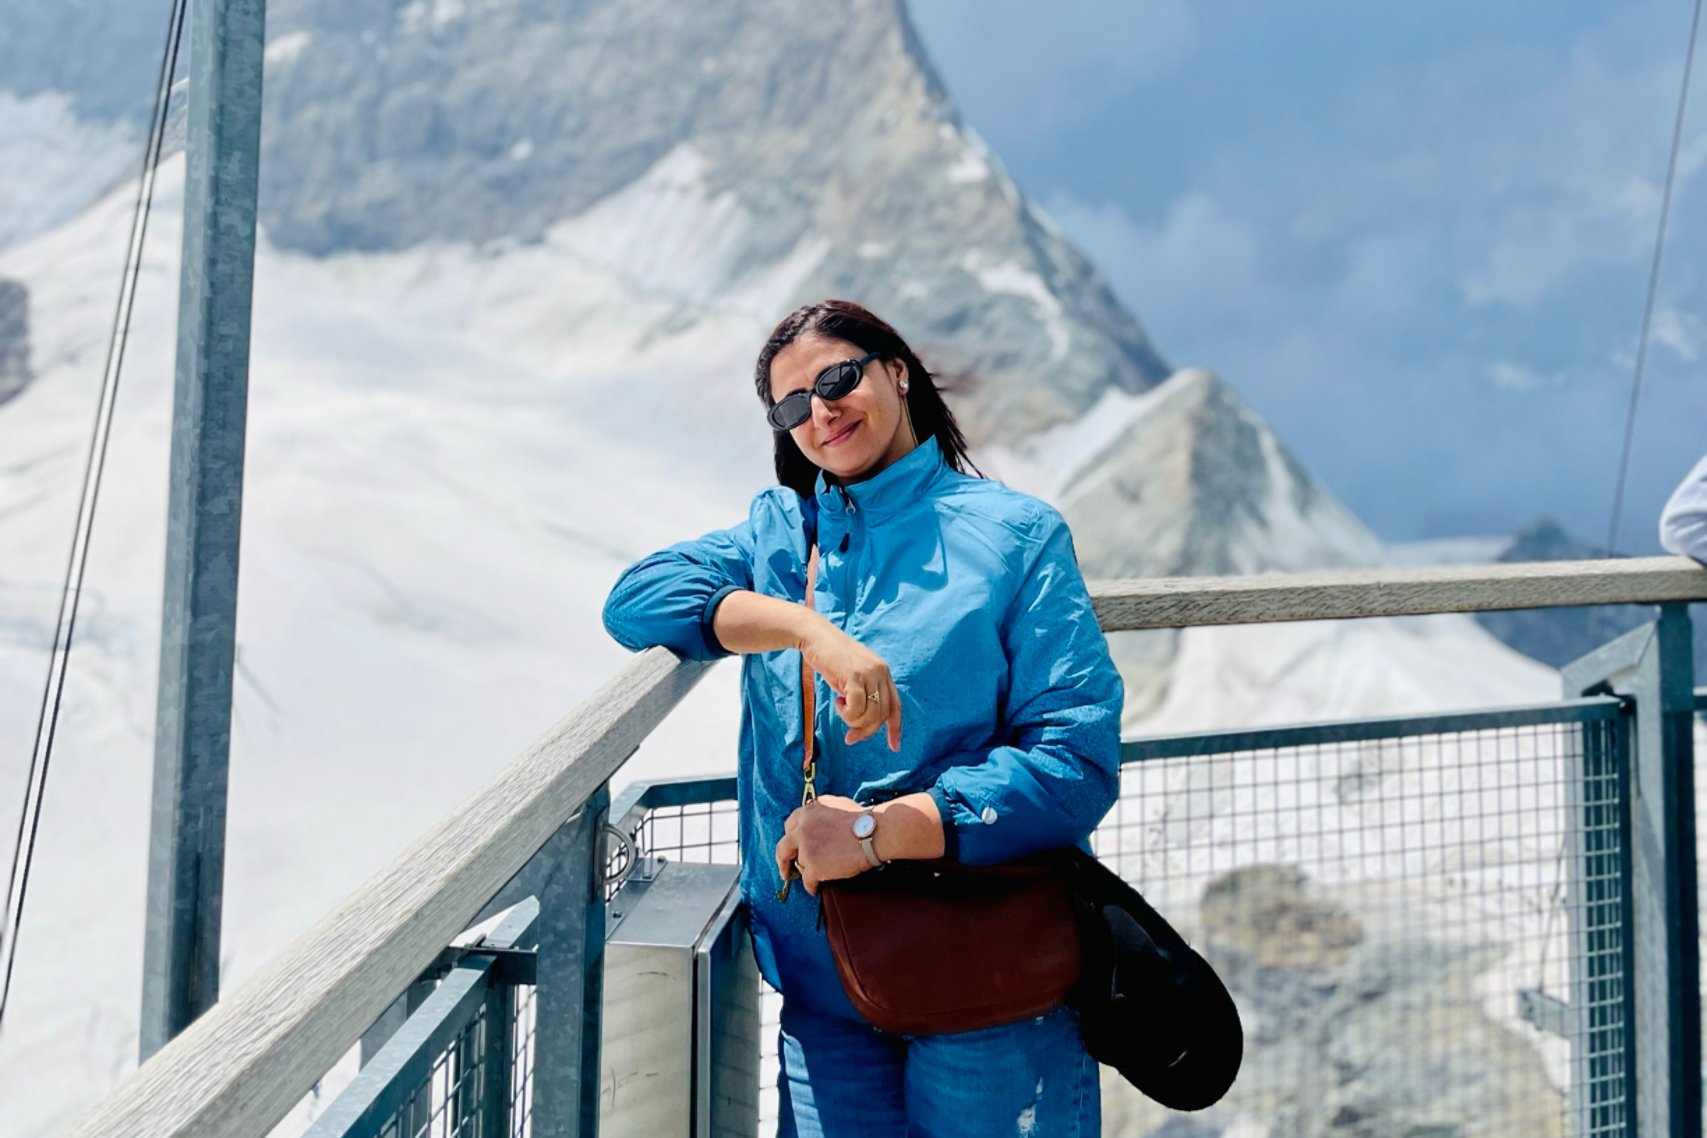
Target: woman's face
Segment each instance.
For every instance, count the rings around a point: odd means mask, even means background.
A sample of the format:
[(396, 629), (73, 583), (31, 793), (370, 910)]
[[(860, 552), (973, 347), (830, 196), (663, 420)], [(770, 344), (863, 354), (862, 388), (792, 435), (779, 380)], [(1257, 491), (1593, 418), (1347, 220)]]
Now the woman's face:
[[(867, 364), (860, 384), (844, 398), (829, 402), (814, 394), (811, 400), (812, 417), (789, 433), (810, 462), (848, 483), (871, 477), (911, 451), (916, 444), (904, 410), (899, 385), (906, 377), (906, 366), (898, 360), (877, 359)], [(816, 377), (825, 369), (843, 361), (860, 358), (865, 352), (849, 342), (805, 334), (776, 353), (770, 367), (770, 390), (773, 402), (796, 390), (810, 390)]]

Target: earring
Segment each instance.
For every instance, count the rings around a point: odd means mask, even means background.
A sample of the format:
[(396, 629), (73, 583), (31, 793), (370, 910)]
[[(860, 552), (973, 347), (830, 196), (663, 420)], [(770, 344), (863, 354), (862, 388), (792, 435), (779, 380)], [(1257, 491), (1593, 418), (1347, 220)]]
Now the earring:
[(898, 389), (902, 394), (906, 394), (909, 389), (909, 382), (905, 379), (903, 379), (898, 382)]

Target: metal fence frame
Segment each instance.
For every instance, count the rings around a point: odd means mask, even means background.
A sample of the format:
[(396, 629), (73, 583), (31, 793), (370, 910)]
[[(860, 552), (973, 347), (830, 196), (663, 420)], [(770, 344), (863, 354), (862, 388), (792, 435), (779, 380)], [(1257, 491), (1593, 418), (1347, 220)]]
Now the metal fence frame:
[[(1579, 1135), (1627, 1134), (1633, 1066), (1624, 1061), (1635, 1037), (1624, 1026), (1634, 1022), (1634, 986), (1626, 982), (1634, 963), (1626, 941), (1606, 938), (1606, 911), (1614, 928), (1624, 928), (1630, 911), (1628, 828), (1607, 815), (1624, 807), (1618, 792), (1627, 784), (1633, 703), (1625, 698), (1601, 695), (1558, 703), (1460, 713), (1398, 717), (1129, 740), (1123, 744), (1122, 765), (1348, 743), (1392, 741), (1545, 726), (1580, 727), (1583, 732), (1582, 753), (1566, 752), (1565, 784), (1588, 784), (1592, 790), (1568, 797), (1567, 816), (1581, 820), (1571, 831), (1598, 835), (1599, 848), (1570, 850), (1571, 878), (1582, 881), (1584, 871), (1611, 878), (1601, 909), (1588, 908), (1586, 919), (1574, 906), (1565, 907), (1574, 954), (1594, 975), (1596, 998), (1588, 999), (1589, 984), (1583, 983), (1568, 1002), (1536, 991), (1522, 992), (1524, 1017), (1535, 1027), (1565, 1038), (1584, 1040), (1590, 1056), (1573, 1075), (1572, 1086), (1592, 1091), (1570, 1107)], [(727, 801), (734, 796), (733, 780), (685, 779), (636, 786), (624, 795), (627, 828), (635, 831), (645, 859), (699, 852), (648, 848), (638, 835), (648, 811)], [(1611, 1010), (1592, 1023), (1596, 1011)]]
[[(1582, 752), (1567, 755), (1568, 889), (1582, 904), (1566, 907), (1574, 958), (1584, 966), (1574, 973), (1569, 1001), (1534, 991), (1522, 992), (1523, 1016), (1540, 1029), (1580, 1042), (1583, 1054), (1575, 1064), (1569, 1108), (1574, 1135), (1594, 1136), (1636, 1133), (1638, 1095), (1645, 1080), (1693, 1061), (1690, 1053), (1651, 1055), (1637, 1045), (1643, 1012), (1635, 937), (1621, 934), (1635, 927), (1637, 868), (1643, 859), (1632, 844), (1634, 791), (1639, 785), (1632, 747), (1642, 721), (1640, 681), (1635, 692), (1613, 694), (1610, 679), (1633, 674), (1656, 639), (1651, 626), (1568, 669), (1566, 685), (1585, 689), (1558, 703), (1445, 714), (1405, 716), (1124, 740), (1122, 765), (1346, 743), (1389, 741), (1538, 726), (1581, 726)], [(480, 1001), (463, 987), (444, 993), (462, 973), (493, 974), (497, 957), (481, 954), (495, 946), (524, 945), (516, 936), (497, 932), (459, 952), (457, 967), (409, 1022), (413, 1030), (393, 1038), (367, 1070), (305, 1138), (386, 1138), (381, 1102), (396, 1114), (407, 1108), (407, 1083), (429, 1067), (433, 1054), (452, 1052), (460, 1029), (479, 1015)], [(655, 876), (666, 857), (714, 860), (733, 854), (733, 839), (713, 841), (708, 817), (705, 842), (650, 841), (647, 832), (657, 813), (732, 803), (737, 794), (734, 776), (661, 780), (630, 785), (611, 808), (608, 835), (617, 842), (605, 855), (604, 897), (610, 899), (622, 878)], [(492, 1116), (446, 1133), (481, 1138), (524, 1134), (500, 1105), (489, 1105)], [(527, 901), (517, 909), (523, 938), (533, 930), (537, 905)], [(534, 982), (536, 969), (512, 966), (509, 977), (494, 985)], [(1706, 689), (1685, 692), (1688, 711), (1707, 707)], [(390, 1080), (386, 1098), (366, 1089), (372, 1079)], [(351, 1097), (365, 1103), (365, 1113), (341, 1107)], [(1608, 674), (1598, 681), (1582, 681), (1598, 669)], [(392, 1054), (408, 1054), (408, 1066)], [(1687, 1124), (1671, 1132), (1690, 1134)]]
[[(304, 1134), (304, 1138), (320, 1138), (363, 1133), (411, 1138), (429, 1125), (434, 1114), (444, 1113), (451, 1133), (459, 1133), (470, 1116), (479, 1118), (469, 1138), (497, 1138), (515, 1133), (511, 1123), (512, 1013), (510, 995), (515, 987), (536, 982), (535, 958), (528, 950), (538, 943), (540, 905), (536, 899), (522, 901), (500, 925), (470, 945), (448, 953), (447, 968), (425, 1000), (367, 1060), (356, 1078)], [(481, 1071), (477, 1101), (458, 1095), (434, 1103), (429, 1084), (436, 1064), (447, 1055), (464, 1068), (477, 1065)], [(481, 1019), (485, 1025), (478, 1057), (457, 1053), (457, 1042)], [(499, 1021), (507, 1025), (503, 1033), (490, 1030)]]
[[(447, 948), (363, 1037), (363, 1069), (304, 1134), (304, 1138), (522, 1138), (554, 1138), (596, 1133), (602, 1003), (608, 787), (601, 787), (482, 911), (480, 919), (508, 910), (494, 929), (464, 945)], [(448, 1090), (456, 1090), (462, 1069), (480, 1070), (477, 1090), (454, 1095), (430, 1085), (430, 1073), (448, 1063), (453, 1073)], [(473, 1039), (479, 1053), (469, 1053), (470, 1033), (483, 1023)]]

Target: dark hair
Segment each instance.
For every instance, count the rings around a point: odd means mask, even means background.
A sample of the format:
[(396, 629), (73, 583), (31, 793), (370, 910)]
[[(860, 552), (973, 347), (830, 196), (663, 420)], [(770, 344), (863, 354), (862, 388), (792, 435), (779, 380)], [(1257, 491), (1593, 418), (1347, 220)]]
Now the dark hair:
[[(935, 437), (948, 465), (958, 472), (982, 475), (967, 456), (965, 439), (931, 374), (892, 326), (861, 305), (847, 300), (829, 299), (797, 308), (775, 327), (757, 358), (754, 378), (757, 392), (767, 409), (775, 404), (770, 389), (770, 367), (779, 351), (807, 334), (847, 342), (884, 360), (900, 360), (906, 368), (910, 388), (903, 396), (918, 442)], [(823, 472), (802, 453), (788, 431), (775, 431), (775, 468), (779, 482), (809, 499), (814, 493), (817, 476)]]

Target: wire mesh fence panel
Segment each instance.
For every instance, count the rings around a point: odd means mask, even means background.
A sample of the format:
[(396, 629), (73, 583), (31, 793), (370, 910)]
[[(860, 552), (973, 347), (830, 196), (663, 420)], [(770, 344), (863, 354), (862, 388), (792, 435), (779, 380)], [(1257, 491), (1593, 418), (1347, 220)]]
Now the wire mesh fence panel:
[(734, 801), (657, 808), (648, 811), (636, 836), (638, 843), (649, 855), (666, 857), (677, 861), (718, 864), (734, 864), (739, 861), (738, 840), (738, 817)]
[(711, 802), (653, 807), (642, 811), (627, 829), (628, 845), (613, 843), (606, 862), (606, 896), (607, 902), (630, 874), (654, 871), (656, 859), (705, 864), (737, 864), (739, 860), (737, 804), (731, 798)]
[[(1178, 1120), (1104, 1070), (1104, 1134), (1214, 1133), (1452, 1138), (1622, 1134), (1625, 1127), (1628, 879), (1624, 794), (1627, 747), (1624, 722), (1610, 716), (1572, 718), (1565, 709), (1557, 720), (1512, 724), (1490, 712), (1489, 727), (1333, 741), (1287, 743), (1216, 751), (1198, 738), (1187, 755), (1146, 758), (1123, 767), (1119, 800), (1092, 839), (1098, 856), (1134, 885), (1209, 959), (1235, 996), (1246, 1033), (1246, 1060), (1232, 1092), (1208, 1112)], [(643, 856), (718, 862), (738, 861), (734, 802), (652, 810), (634, 829)], [(778, 995), (766, 987), (762, 993), (761, 1135), (774, 1134)]]
[(530, 984), (512, 989), (510, 997), (511, 1017), (511, 1032), (510, 1080), (507, 1097), (510, 1138), (530, 1138), (532, 1131), (533, 1062), (535, 1031), (535, 989)]
[[(1246, 1060), (1233, 1091), (1200, 1122), (1221, 1128), (1246, 1124), (1269, 1134), (1563, 1135), (1620, 1133), (1623, 1122), (1626, 905), (1621, 724), (1563, 722), (1152, 759), (1125, 767), (1119, 803), (1093, 839), (1098, 856), (1138, 887), (1217, 969), (1239, 1004), (1246, 1032)], [(1104, 1107), (1108, 1133), (1145, 1133), (1167, 1122), (1166, 1112), (1110, 1079)]]

